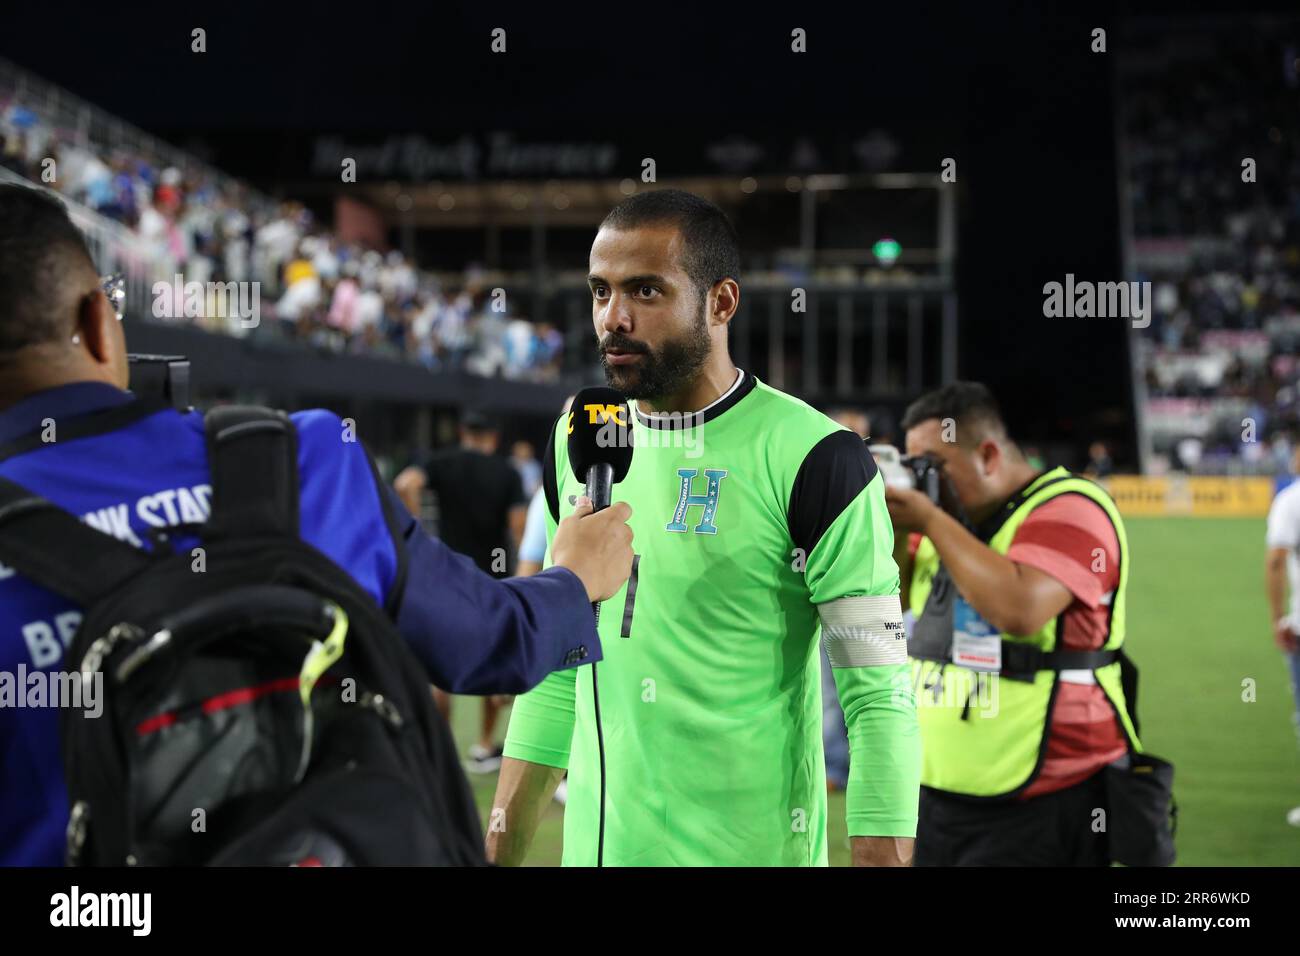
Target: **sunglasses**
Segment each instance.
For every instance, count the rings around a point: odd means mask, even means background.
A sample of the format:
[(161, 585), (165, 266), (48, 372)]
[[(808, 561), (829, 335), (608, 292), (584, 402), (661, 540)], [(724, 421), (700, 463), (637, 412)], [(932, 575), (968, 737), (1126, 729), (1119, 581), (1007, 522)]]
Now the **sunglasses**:
[(119, 322), (123, 320), (126, 300), (126, 280), (123, 273), (119, 272), (100, 277), (101, 288), (110, 303)]
[[(126, 296), (126, 281), (123, 273), (114, 273), (108, 275), (100, 276), (100, 287), (108, 300), (119, 322), (123, 321)], [(72, 341), (75, 345), (80, 342), (80, 334), (72, 336)]]

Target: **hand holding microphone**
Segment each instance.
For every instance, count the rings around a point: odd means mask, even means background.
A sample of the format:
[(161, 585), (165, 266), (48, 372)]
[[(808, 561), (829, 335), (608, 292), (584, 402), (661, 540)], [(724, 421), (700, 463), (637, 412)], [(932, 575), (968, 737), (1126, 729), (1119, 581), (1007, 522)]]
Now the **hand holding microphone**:
[(620, 590), (630, 575), (633, 558), (632, 542), (633, 533), (627, 522), (631, 515), (631, 508), (623, 501), (596, 513), (591, 500), (585, 497), (579, 498), (575, 511), (559, 523), (552, 544), (553, 563), (573, 571), (585, 585), (590, 602), (598, 602), (610, 598)]
[(632, 461), (633, 448), (630, 410), (622, 395), (608, 387), (591, 387), (580, 390), (573, 400), (567, 423), (567, 449), (572, 474), (585, 484), (586, 496), (580, 500), (574, 513), (559, 523), (552, 545), (553, 563), (570, 568), (583, 581), (593, 605), (615, 595), (630, 575), (633, 561), (632, 532), (627, 523), (632, 511), (624, 501), (611, 506), (612, 486), (626, 477)]

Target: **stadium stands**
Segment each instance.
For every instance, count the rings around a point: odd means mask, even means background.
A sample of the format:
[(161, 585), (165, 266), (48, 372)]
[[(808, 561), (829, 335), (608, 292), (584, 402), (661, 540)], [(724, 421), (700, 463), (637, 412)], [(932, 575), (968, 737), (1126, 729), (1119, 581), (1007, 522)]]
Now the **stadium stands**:
[[(1300, 29), (1293, 18), (1275, 22), (1194, 22), (1181, 26), (1133, 27), (1121, 70), (1122, 148), (1131, 224), (1133, 278), (1152, 282), (1154, 305), (1151, 324), (1138, 338), (1139, 373), (1144, 387), (1149, 471), (1179, 470), (1199, 474), (1280, 474), (1300, 433), (1300, 370), (1295, 357), (1300, 337), (1300, 131)], [(1253, 182), (1242, 164), (1253, 159)]]
[[(47, 184), (95, 215), (130, 230), (130, 253), (121, 256), (128, 271), (145, 284), (183, 274), (185, 282), (257, 282), (271, 320), (253, 330), (229, 314), (195, 319), (207, 330), (234, 335), (253, 334), (300, 341), (325, 351), (408, 359), (435, 371), (464, 370), (477, 375), (534, 381), (555, 381), (559, 375), (563, 338), (553, 326), (496, 310), (480, 279), (471, 271), (459, 286), (449, 286), (417, 268), (398, 251), (382, 252), (345, 243), (321, 226), (301, 203), (276, 201), (190, 157), (141, 134), (10, 65), (0, 63), (0, 164), (24, 179)], [(137, 294), (131, 302), (139, 310), (146, 304)]]
[[(638, 187), (632, 180), (462, 181), (437, 185), (373, 180), (347, 187), (347, 203), (366, 207), (380, 235), (401, 231), (403, 251), (364, 247), (343, 238), (339, 184), (304, 179), (298, 200), (275, 199), (4, 60), (0, 60), (0, 176), (46, 183), (64, 194), (103, 271), (124, 271), (128, 279), (128, 308), (161, 322), (144, 324), (136, 339), (179, 349), (191, 327), (245, 341), (253, 350), (289, 363), (306, 351), (326, 358), (396, 360), (407, 366), (392, 378), (409, 384), (411, 369), (439, 373), (416, 392), (366, 386), (365, 394), (389, 403), (443, 401), (450, 380), (461, 395), (467, 378), (529, 387), (495, 390), (492, 403), (502, 408), (550, 408), (554, 393), (598, 375), (590, 329), (590, 295), (583, 270), (586, 244), (609, 206)], [(771, 174), (761, 176), (699, 175), (671, 183), (717, 201), (746, 234), (745, 293), (731, 337), (736, 360), (765, 380), (817, 403), (842, 402), (900, 412), (910, 396), (956, 376), (958, 321), (955, 278), (956, 196), (935, 173)], [(249, 326), (233, 313), (212, 307), (186, 319), (183, 298), (154, 294), (157, 281), (176, 287), (211, 284), (259, 282), (261, 320)], [(199, 387), (219, 384), (223, 396), (258, 387), (263, 401), (338, 396), (332, 385), (352, 374), (339, 371), (290, 396), (269, 394), (281, 383), (230, 375), (205, 363)], [(465, 253), (487, 247), (514, 251), (478, 266)], [(454, 207), (459, 218), (449, 227), (438, 217)], [(335, 232), (321, 225), (332, 212)], [(250, 352), (243, 365), (261, 367)], [(202, 352), (229, 351), (213, 343)]]

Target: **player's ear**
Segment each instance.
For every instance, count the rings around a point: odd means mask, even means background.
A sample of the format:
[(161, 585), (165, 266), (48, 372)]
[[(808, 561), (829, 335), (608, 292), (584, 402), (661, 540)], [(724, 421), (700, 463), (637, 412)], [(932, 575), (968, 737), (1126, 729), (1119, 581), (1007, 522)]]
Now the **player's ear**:
[(734, 316), (739, 306), (740, 294), (739, 284), (733, 279), (725, 278), (716, 283), (708, 295), (712, 304), (709, 317), (710, 324), (724, 326), (728, 324)]

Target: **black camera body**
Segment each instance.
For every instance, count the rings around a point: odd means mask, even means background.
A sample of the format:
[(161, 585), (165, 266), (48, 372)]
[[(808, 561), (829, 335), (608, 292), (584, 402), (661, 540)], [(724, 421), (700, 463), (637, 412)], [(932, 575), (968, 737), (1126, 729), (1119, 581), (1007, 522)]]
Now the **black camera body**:
[(911, 474), (914, 488), (922, 492), (935, 504), (942, 506), (941, 497), (942, 493), (941, 478), (941, 471), (934, 461), (926, 455), (900, 457), (900, 464)]
[(139, 399), (165, 402), (183, 413), (191, 408), (191, 385), (190, 362), (187, 357), (171, 355), (128, 354), (129, 370), (129, 388)]
[(897, 448), (891, 445), (877, 444), (867, 446), (887, 486), (919, 490), (937, 505), (942, 506), (943, 487), (941, 470), (934, 460), (926, 456), (902, 456)]

